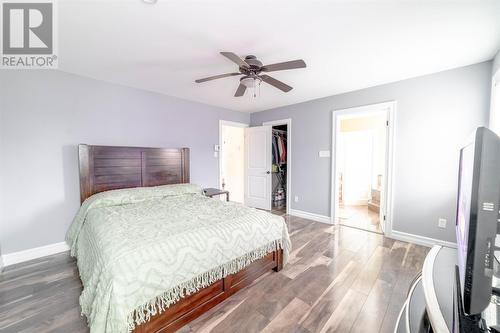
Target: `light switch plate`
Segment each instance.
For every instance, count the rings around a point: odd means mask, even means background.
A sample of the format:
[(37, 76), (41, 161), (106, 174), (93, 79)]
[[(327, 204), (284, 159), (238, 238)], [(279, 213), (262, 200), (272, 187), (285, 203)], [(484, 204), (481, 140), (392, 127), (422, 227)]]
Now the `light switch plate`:
[(439, 218), (438, 221), (438, 227), (441, 228), (446, 228), (447, 220), (443, 218)]
[(330, 151), (328, 150), (322, 150), (324, 151), (319, 151), (319, 157), (323, 157), (325, 158), (330, 157)]

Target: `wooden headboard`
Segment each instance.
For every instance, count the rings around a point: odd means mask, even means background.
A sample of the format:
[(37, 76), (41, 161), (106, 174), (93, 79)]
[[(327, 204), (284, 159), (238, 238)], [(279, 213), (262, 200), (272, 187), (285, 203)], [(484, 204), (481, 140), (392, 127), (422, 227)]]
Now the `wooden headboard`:
[(114, 189), (153, 186), (169, 184), (189, 183), (189, 148), (170, 149), (166, 148), (152, 148), (109, 146), (96, 146), (81, 144), (79, 148), (80, 192), (82, 202), (87, 198), (96, 193)]

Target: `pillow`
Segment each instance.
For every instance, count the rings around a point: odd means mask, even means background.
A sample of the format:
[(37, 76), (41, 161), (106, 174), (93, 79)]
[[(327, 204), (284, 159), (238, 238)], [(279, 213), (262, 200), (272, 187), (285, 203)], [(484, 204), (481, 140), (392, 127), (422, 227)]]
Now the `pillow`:
[(170, 185), (164, 185), (148, 188), (151, 189), (157, 190), (160, 192), (164, 192), (166, 196), (167, 191), (173, 193), (168, 195), (192, 194), (203, 194), (201, 186), (200, 186), (196, 184), (172, 184)]
[(82, 205), (82, 208), (86, 207), (86, 210), (93, 208), (110, 206), (127, 204), (139, 202), (154, 198), (187, 194), (202, 194), (202, 190), (200, 186), (195, 184), (172, 184), (170, 185), (165, 185), (150, 187), (141, 187), (113, 190), (97, 193), (86, 199)]

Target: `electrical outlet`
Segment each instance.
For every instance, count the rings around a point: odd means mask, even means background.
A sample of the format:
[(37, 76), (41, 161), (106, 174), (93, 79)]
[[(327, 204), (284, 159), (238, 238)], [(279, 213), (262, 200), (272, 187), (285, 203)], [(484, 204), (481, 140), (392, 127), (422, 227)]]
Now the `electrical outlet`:
[(443, 218), (439, 218), (438, 221), (438, 227), (441, 228), (446, 228), (447, 220)]
[(298, 202), (299, 201), (299, 197), (297, 196), (294, 197), (294, 202)]

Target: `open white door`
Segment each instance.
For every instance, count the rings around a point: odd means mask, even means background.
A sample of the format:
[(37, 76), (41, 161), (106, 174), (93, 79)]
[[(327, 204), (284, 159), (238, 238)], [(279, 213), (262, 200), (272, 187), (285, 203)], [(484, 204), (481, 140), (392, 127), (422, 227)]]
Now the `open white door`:
[(260, 126), (256, 127), (245, 128), (245, 205), (252, 207), (268, 210), (271, 210), (271, 192), (272, 180), (271, 175), (272, 153), (271, 149), (272, 145), (272, 126)]

